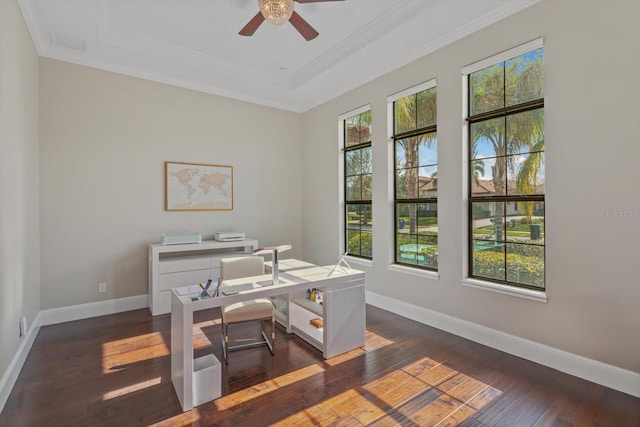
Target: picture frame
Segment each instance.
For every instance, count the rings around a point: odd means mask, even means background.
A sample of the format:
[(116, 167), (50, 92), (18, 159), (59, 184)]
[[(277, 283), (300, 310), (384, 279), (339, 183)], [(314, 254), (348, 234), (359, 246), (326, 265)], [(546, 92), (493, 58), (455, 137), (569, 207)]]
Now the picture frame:
[(233, 210), (233, 167), (225, 165), (177, 162), (166, 161), (165, 166), (165, 211), (198, 211)]

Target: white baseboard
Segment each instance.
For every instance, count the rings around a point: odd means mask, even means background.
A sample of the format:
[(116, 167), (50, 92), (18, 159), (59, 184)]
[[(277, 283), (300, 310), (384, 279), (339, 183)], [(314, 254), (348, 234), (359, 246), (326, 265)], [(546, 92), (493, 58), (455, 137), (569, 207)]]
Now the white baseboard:
[(148, 307), (148, 294), (104, 301), (43, 310), (38, 313), (7, 369), (0, 380), (0, 412), (2, 411), (17, 379), (41, 326), (49, 325), (99, 316), (144, 308)]
[(470, 322), (421, 307), (371, 292), (366, 290), (366, 303), (392, 312), (408, 318), (479, 343), (540, 364), (640, 398), (640, 374), (551, 347)]
[(130, 297), (83, 304), (44, 310), (40, 312), (41, 321), (40, 326), (50, 325), (70, 321), (83, 319), (122, 312), (144, 308), (148, 307), (148, 295), (144, 294)]
[(0, 412), (2, 411), (6, 402), (22, 368), (40, 328), (40, 313), (38, 313), (20, 344), (15, 354), (5, 372), (0, 380)]

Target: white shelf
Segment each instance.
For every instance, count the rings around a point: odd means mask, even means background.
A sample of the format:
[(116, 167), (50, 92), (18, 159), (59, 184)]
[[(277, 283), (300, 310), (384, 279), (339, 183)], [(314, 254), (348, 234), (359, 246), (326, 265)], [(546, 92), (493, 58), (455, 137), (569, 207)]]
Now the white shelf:
[[(302, 337), (319, 349), (323, 350), (324, 334), (324, 327), (318, 328), (310, 324), (311, 319), (319, 318), (323, 319), (322, 312), (318, 313), (313, 305), (318, 306), (322, 309), (322, 306), (308, 300), (297, 298), (299, 299), (292, 300), (291, 303), (289, 312), (291, 317), (290, 321), (292, 331), (298, 334), (300, 332), (302, 333)], [(315, 310), (311, 310), (306, 307), (313, 308)]]
[(323, 317), (323, 305), (312, 301), (308, 299), (304, 298), (295, 298), (290, 302), (297, 304), (302, 307), (309, 311), (310, 311), (318, 316)]

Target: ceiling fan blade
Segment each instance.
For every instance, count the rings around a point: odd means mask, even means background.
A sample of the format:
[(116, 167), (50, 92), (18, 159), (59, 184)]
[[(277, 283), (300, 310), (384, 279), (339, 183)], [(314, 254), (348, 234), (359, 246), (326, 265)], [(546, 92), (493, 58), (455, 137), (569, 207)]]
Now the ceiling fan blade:
[(258, 28), (265, 20), (265, 19), (261, 12), (259, 12), (240, 30), (239, 34), (245, 36), (252, 36)]
[(309, 41), (317, 37), (319, 33), (306, 21), (296, 12), (294, 10), (293, 13), (289, 20), (289, 21), (304, 38)]
[(316, 3), (321, 2), (338, 1), (345, 1), (343, 0), (295, 0), (296, 2), (301, 3)]

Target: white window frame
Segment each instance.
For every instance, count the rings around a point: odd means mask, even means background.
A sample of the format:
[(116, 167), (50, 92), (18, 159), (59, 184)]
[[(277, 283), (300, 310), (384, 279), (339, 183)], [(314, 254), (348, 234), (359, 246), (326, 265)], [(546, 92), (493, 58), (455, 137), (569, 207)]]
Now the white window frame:
[[(462, 261), (463, 277), (461, 281), (462, 285), (474, 288), (544, 303), (548, 301), (546, 290), (541, 291), (500, 284), (469, 277), (469, 260), (467, 255), (469, 251), (469, 229), (468, 225), (469, 217), (468, 207), (469, 203), (469, 183), (468, 168), (463, 167), (462, 192), (463, 208), (461, 220), (463, 257)], [(469, 161), (468, 155), (469, 137), (468, 124), (466, 120), (468, 113), (468, 76), (475, 72), (531, 51), (544, 47), (544, 39), (541, 37), (466, 66), (462, 68), (462, 120), (463, 126), (462, 133), (463, 137), (462, 164), (467, 165)]]
[[(339, 179), (338, 180), (338, 211), (339, 225), (338, 230), (339, 236), (338, 241), (337, 256), (342, 255), (346, 247), (345, 234), (346, 236), (345, 211), (345, 201), (344, 182), (345, 178), (344, 161), (344, 153), (343, 151), (345, 142), (344, 137), (345, 130), (344, 127), (344, 121), (349, 117), (360, 114), (364, 112), (372, 110), (371, 104), (369, 103), (341, 114), (337, 116), (338, 126), (338, 148), (337, 152), (338, 170)], [(373, 266), (373, 253), (371, 260), (358, 257), (348, 257), (350, 262), (366, 266)], [(373, 240), (374, 230), (372, 230), (372, 238)], [(373, 197), (372, 199), (372, 212), (373, 210)]]
[[(388, 188), (388, 199), (389, 213), (393, 226), (389, 227), (388, 238), (388, 242), (395, 242), (395, 225), (392, 220), (395, 218), (395, 193), (394, 182), (395, 178), (394, 149), (394, 127), (393, 106), (394, 102), (400, 99), (437, 86), (437, 79), (434, 78), (387, 96), (386, 100), (387, 104), (387, 143), (388, 174), (387, 178)], [(392, 243), (388, 248), (387, 258), (388, 262), (388, 270), (408, 274), (439, 281), (440, 275), (439, 271), (427, 270), (403, 265), (395, 264), (395, 247)]]

